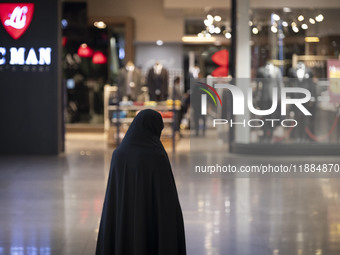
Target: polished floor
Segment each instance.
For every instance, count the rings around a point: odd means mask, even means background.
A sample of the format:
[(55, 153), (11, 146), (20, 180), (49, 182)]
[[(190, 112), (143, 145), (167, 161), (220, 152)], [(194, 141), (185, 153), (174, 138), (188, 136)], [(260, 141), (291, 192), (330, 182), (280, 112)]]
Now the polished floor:
[[(189, 160), (188, 140), (182, 139), (175, 155), (170, 155), (185, 220), (188, 255), (331, 255), (340, 254), (340, 178), (325, 179), (319, 178), (207, 178), (197, 177), (189, 168)], [(103, 135), (69, 134), (66, 143), (66, 153), (57, 157), (30, 157), (22, 156), (0, 157), (0, 255), (89, 255), (94, 253), (99, 222), (111, 157), (112, 149), (107, 148)], [(312, 158), (293, 158), (306, 162)], [(235, 155), (230, 157), (235, 161), (239, 156)], [(282, 157), (276, 160), (291, 160)], [(253, 159), (261, 161), (260, 156)]]

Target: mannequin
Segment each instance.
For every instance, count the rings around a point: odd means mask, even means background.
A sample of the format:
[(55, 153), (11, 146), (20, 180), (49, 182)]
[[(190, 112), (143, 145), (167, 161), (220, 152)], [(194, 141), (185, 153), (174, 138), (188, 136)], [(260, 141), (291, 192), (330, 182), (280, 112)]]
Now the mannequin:
[[(313, 80), (313, 74), (311, 70), (302, 62), (298, 62), (296, 67), (290, 69), (288, 75), (290, 79), (289, 82), (290, 86), (293, 87), (305, 88), (311, 92), (311, 100), (307, 103), (304, 104), (308, 111), (311, 112), (312, 116), (306, 116), (298, 109), (294, 108), (292, 109), (294, 113), (295, 117), (299, 124), (293, 132), (292, 136), (298, 141), (304, 141), (309, 139), (305, 132), (305, 127), (308, 127), (314, 133), (315, 120), (316, 108), (316, 85)], [(297, 94), (292, 94), (291, 97), (293, 98), (297, 98), (300, 96)]]
[(190, 72), (190, 73), (194, 79), (196, 79), (200, 78), (200, 70), (199, 66), (195, 66), (189, 70)]
[[(257, 76), (258, 80), (257, 85), (256, 92), (255, 94), (257, 99), (257, 103), (260, 109), (264, 110), (268, 109), (272, 106), (273, 88), (278, 88), (278, 92), (280, 96), (282, 84), (282, 75), (280, 69), (268, 61), (265, 66), (259, 68), (257, 72)], [(273, 133), (273, 128), (268, 125), (264, 125), (264, 134), (262, 138), (263, 142), (271, 142)], [(267, 117), (270, 119), (272, 118), (279, 119), (280, 117), (278, 111), (277, 111)], [(280, 109), (279, 105), (276, 109)], [(278, 106), (280, 103), (278, 101)], [(259, 86), (262, 84), (262, 87)]]
[(260, 90), (258, 85), (257, 87), (257, 91), (256, 91), (260, 98), (259, 98), (262, 103), (266, 101), (271, 101), (272, 99), (272, 90), (275, 86), (276, 87), (278, 88), (279, 92), (282, 85), (282, 76), (281, 71), (280, 69), (269, 62), (267, 62), (265, 66), (259, 68), (257, 72), (257, 76), (256, 77), (263, 83), (261, 88)]
[(150, 100), (153, 101), (163, 101), (167, 99), (168, 95), (168, 72), (163, 66), (163, 65), (158, 62), (157, 61), (153, 67), (149, 69), (147, 77), (147, 83), (149, 90)]
[(118, 79), (118, 85), (121, 99), (123, 97), (127, 97), (129, 100), (136, 101), (139, 94), (140, 94), (141, 80), (141, 71), (136, 67), (132, 61), (128, 61), (125, 67), (121, 68), (119, 72)]

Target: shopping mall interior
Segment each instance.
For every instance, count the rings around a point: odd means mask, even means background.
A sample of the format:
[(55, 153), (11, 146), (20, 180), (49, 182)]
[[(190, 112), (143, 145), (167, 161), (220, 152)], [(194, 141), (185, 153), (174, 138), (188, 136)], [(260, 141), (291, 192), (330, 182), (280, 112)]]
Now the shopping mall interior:
[[(28, 3), (6, 1), (0, 3), (0, 106), (2, 118), (0, 128), (0, 255), (95, 255), (99, 226), (110, 168), (112, 154), (122, 141), (135, 116), (143, 109), (153, 109), (161, 114), (164, 124), (161, 141), (169, 156), (183, 213), (187, 255), (340, 255), (340, 122), (340, 20), (340, 2), (336, 0), (280, 1), (258, 0), (128, 0), (124, 1), (108, 0), (32, 0)], [(236, 168), (258, 166), (295, 167), (299, 174), (211, 173), (195, 170), (194, 165), (232, 165)], [(296, 89), (289, 99), (276, 97), (268, 92), (274, 85), (282, 91), (301, 87), (309, 92), (309, 99), (300, 108), (297, 103), (282, 107), (284, 100), (302, 100)], [(252, 92), (252, 108), (245, 110), (236, 103), (233, 92), (223, 90), (222, 84), (229, 84)], [(274, 106), (275, 98), (278, 107), (265, 117), (258, 113)], [(207, 100), (205, 113), (201, 103), (197, 109), (197, 100)], [(234, 113), (243, 109), (243, 117)]]

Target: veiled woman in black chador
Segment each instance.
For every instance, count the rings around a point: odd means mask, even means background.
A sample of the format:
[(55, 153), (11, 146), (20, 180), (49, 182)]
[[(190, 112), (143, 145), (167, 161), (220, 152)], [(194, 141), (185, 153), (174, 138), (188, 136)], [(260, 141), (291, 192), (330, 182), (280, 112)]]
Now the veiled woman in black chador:
[(118, 148), (113, 153), (106, 193), (100, 225), (97, 243), (96, 255), (186, 255), (184, 226), (182, 213), (170, 164), (168, 157), (160, 140), (161, 132), (163, 128), (163, 121), (161, 116), (158, 112), (151, 110), (142, 110), (135, 118)]

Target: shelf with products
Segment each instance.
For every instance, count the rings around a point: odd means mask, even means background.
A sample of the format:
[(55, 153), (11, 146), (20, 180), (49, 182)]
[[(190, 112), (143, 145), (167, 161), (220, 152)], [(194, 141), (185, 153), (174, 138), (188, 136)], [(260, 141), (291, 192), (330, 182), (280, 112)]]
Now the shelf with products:
[(174, 122), (175, 116), (181, 110), (181, 102), (177, 100), (174, 102), (170, 100), (158, 102), (152, 101), (141, 102), (123, 101), (119, 101), (117, 98), (117, 87), (107, 85), (104, 89), (104, 122), (105, 132), (107, 139), (107, 143), (111, 145), (118, 145), (123, 138), (129, 126), (138, 112), (144, 109), (152, 109), (159, 112), (163, 116), (164, 127), (161, 138), (163, 143), (175, 142), (177, 136), (176, 135)]

